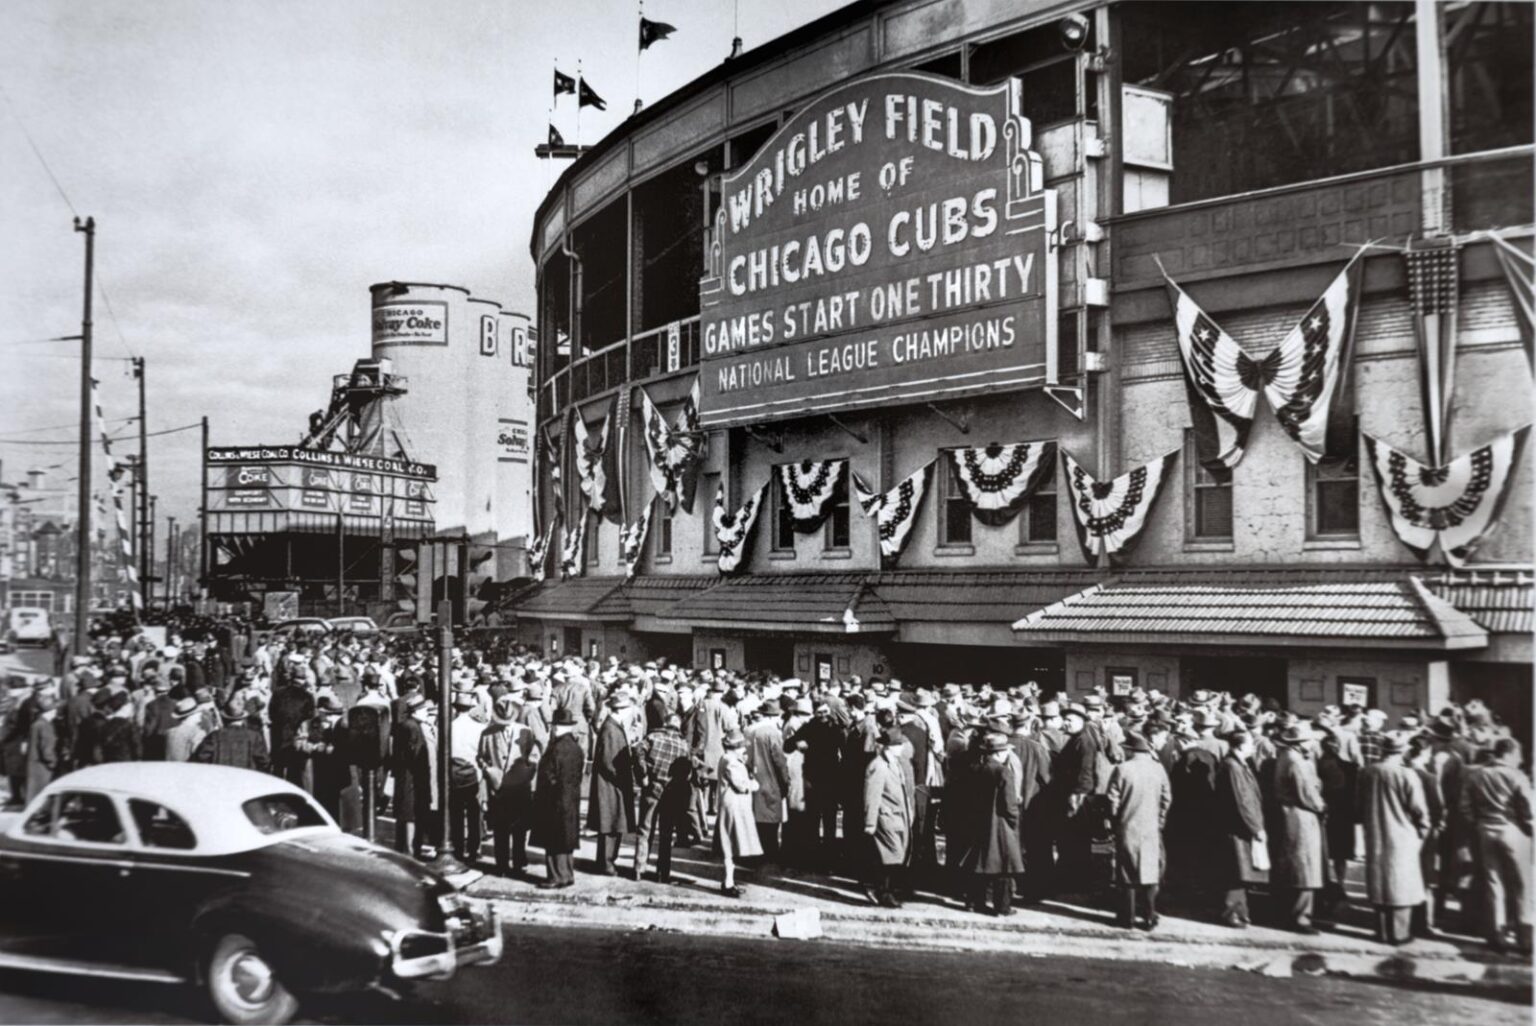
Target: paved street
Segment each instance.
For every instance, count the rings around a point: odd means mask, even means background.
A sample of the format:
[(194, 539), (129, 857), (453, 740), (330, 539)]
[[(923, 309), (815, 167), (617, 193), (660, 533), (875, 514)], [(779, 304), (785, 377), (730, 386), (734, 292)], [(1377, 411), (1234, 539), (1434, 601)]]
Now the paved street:
[(52, 674), (54, 667), (54, 654), (52, 650), (28, 647), (15, 649), (9, 652), (0, 653), (0, 676), (11, 674)]
[[(641, 1023), (717, 1024), (731, 1021), (830, 1022), (1018, 1022), (1022, 1017), (1055, 1022), (1220, 1024), (1429, 1024), (1476, 1023), (1483, 1026), (1529, 1022), (1529, 996), (1474, 994), (1464, 990), (1402, 987), (1329, 978), (1270, 979), (1243, 973), (1076, 959), (1026, 959), (1002, 955), (910, 953), (796, 942), (528, 927), (513, 927), (503, 965), (469, 972), (450, 983), (423, 985), (410, 1003), (396, 1004), (374, 995), (322, 1002), (306, 1009), (312, 1022)], [(39, 1023), (188, 1023), (208, 1020), (197, 994), (188, 989), (0, 972), (0, 1021)]]

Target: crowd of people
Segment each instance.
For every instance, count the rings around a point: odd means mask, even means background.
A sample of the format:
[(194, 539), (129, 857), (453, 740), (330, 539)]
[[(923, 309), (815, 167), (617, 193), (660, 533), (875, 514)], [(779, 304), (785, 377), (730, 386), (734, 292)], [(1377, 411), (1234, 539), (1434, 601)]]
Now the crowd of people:
[(918, 889), (947, 893), (979, 913), (1010, 916), (1014, 905), (1114, 887), (1120, 925), (1155, 929), (1164, 884), (1233, 929), (1249, 926), (1251, 893), (1262, 890), (1271, 922), (1308, 934), (1337, 920), (1349, 864), (1360, 859), (1379, 938), (1394, 945), (1439, 932), (1455, 898), (1463, 931), (1478, 930), (1494, 948), (1531, 947), (1532, 794), (1519, 740), (1478, 700), (1389, 720), (1381, 710), (1331, 706), (1304, 718), (1254, 696), (1201, 690), (1180, 698), (1135, 688), (1126, 695), (1045, 693), (1037, 684), (910, 687), (895, 679), (803, 681), (762, 672), (692, 669), (657, 661), (550, 658), (500, 638), (453, 648), (446, 773), (440, 763), (437, 656), (423, 637), (375, 635), (269, 636), (234, 618), (195, 618), (170, 626), (164, 645), (129, 630), (99, 631), (62, 677), (0, 692), (0, 759), (18, 804), (72, 767), (145, 759), (217, 763), (272, 773), (304, 786), (346, 827), (356, 828), (367, 788), (395, 821), (395, 847), (428, 859), (443, 849), (476, 863), (490, 834), (493, 872), (525, 877), (531, 845), (543, 851), (542, 889), (570, 888), (583, 831), (595, 838), (597, 874), (621, 873), (625, 840), (634, 837), (628, 875), (669, 883), (675, 846), (711, 844), (723, 863), (722, 893), (737, 897), (740, 863), (851, 873), (874, 903), (897, 908)]

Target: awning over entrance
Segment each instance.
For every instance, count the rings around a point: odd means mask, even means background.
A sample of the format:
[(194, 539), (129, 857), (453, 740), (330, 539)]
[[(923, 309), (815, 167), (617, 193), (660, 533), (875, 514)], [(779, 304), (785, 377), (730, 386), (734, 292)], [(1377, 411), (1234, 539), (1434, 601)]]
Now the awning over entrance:
[(631, 618), (626, 605), (607, 601), (624, 582), (624, 577), (580, 577), (554, 582), (547, 581), (528, 593), (518, 598), (513, 607), (519, 618), (600, 622), (626, 622)]
[(894, 632), (897, 623), (886, 604), (871, 586), (874, 573), (749, 575), (723, 579), (713, 587), (670, 605), (658, 618), (664, 625), (681, 630), (700, 627), (721, 629), (803, 633), (876, 634)]
[(1431, 591), (1417, 576), (1405, 571), (1240, 569), (1236, 570), (1128, 571), (1065, 598), (1014, 622), (1013, 631), (1022, 640), (1061, 643), (1136, 643), (1331, 647), (1454, 650), (1486, 647), (1488, 632), (1465, 613)]
[(1083, 590), (1102, 577), (1094, 571), (1019, 571), (1015, 570), (950, 572), (916, 570), (879, 573), (873, 586), (899, 624), (902, 641), (936, 644), (991, 644), (1011, 647), (1017, 643), (1008, 628), (1021, 612), (1034, 611)]
[(1495, 567), (1459, 570), (1449, 570), (1424, 575), (1423, 582), (1435, 594), (1469, 616), (1489, 633), (1530, 635), (1536, 627), (1536, 588), (1531, 567)]

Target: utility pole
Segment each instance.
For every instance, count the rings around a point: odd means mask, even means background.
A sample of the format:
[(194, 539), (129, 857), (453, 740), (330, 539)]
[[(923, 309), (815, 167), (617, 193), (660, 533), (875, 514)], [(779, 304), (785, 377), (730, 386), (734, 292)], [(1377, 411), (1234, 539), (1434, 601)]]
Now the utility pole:
[(139, 540), (140, 586), (144, 609), (148, 609), (153, 592), (151, 581), (153, 570), (152, 556), (153, 548), (153, 522), (150, 507), (147, 448), (146, 385), (146, 370), (144, 357), (133, 357), (132, 362), (133, 374), (138, 384), (138, 405), (139, 449), (137, 470), (138, 490), (136, 494), (138, 527), (136, 535)]
[(168, 516), (165, 582), (165, 594), (166, 608), (168, 613), (174, 604), (174, 582), (176, 558), (176, 543), (177, 539), (176, 520), (175, 516)]
[(149, 495), (148, 520), (145, 526), (145, 557), (150, 572), (144, 579), (144, 586), (146, 590), (146, 610), (153, 597), (154, 591), (152, 582), (156, 579), (154, 573), (155, 538), (154, 529), (158, 500), (157, 496)]
[(439, 842), (438, 855), (429, 865), (444, 877), (463, 872), (467, 868), (453, 855), (449, 795), (451, 783), (450, 769), (452, 748), (451, 736), (453, 711), (452, 696), (453, 604), (446, 594), (437, 606), (436, 639), (438, 643), (437, 661), (438, 679), (438, 761), (437, 768), (440, 800), (439, 819)]
[(201, 418), (201, 431), (202, 447), (200, 458), (202, 463), (201, 478), (201, 488), (199, 510), (200, 531), (199, 550), (199, 569), (198, 584), (200, 589), (206, 588), (209, 568), (207, 491), (208, 487), (208, 476), (207, 453), (209, 445), (209, 420), (206, 415)]
[(94, 219), (88, 217), (83, 223), (77, 216), (74, 221), (74, 231), (85, 233), (84, 290), (81, 341), (80, 441), (78, 474), (76, 623), (72, 654), (80, 654), (87, 649), (89, 635), (89, 612), (91, 605), (91, 514), (92, 392), (92, 313), (94, 238), (95, 230)]

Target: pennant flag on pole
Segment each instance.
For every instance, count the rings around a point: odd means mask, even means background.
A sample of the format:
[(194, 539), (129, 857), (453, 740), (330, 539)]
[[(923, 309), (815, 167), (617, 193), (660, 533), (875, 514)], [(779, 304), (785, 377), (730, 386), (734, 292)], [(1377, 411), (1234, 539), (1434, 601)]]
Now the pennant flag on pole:
[(1367, 434), (1364, 438), (1368, 456), (1394, 531), (1400, 541), (1422, 560), (1427, 560), (1436, 541), (1450, 566), (1460, 568), (1498, 522), (1530, 425), (1525, 426), (1437, 468), (1425, 466)]
[(1100, 557), (1112, 557), (1125, 551), (1144, 527), (1151, 508), (1177, 454), (1176, 450), (1107, 482), (1096, 481), (1066, 451), (1062, 450), (1064, 468), (1070, 489), (1074, 520), (1082, 550), (1089, 563), (1096, 565)]
[(569, 94), (574, 95), (576, 91), (576, 83), (575, 79), (554, 69), (553, 82), (553, 95), (557, 97), (562, 94)]
[(639, 24), (639, 50), (643, 52), (651, 45), (656, 42), (667, 38), (676, 31), (675, 27), (669, 24), (649, 20), (642, 15)]
[(883, 565), (893, 565), (899, 557), (915, 521), (936, 464), (936, 460), (931, 460), (888, 491), (880, 494), (873, 493), (855, 473), (852, 478), (856, 498), (865, 515), (876, 518)]
[(555, 147), (563, 146), (564, 142), (563, 138), (552, 122), (548, 127), (548, 145)]
[(581, 78), (578, 83), (578, 107), (592, 106), (599, 110), (606, 110), (606, 102)]

